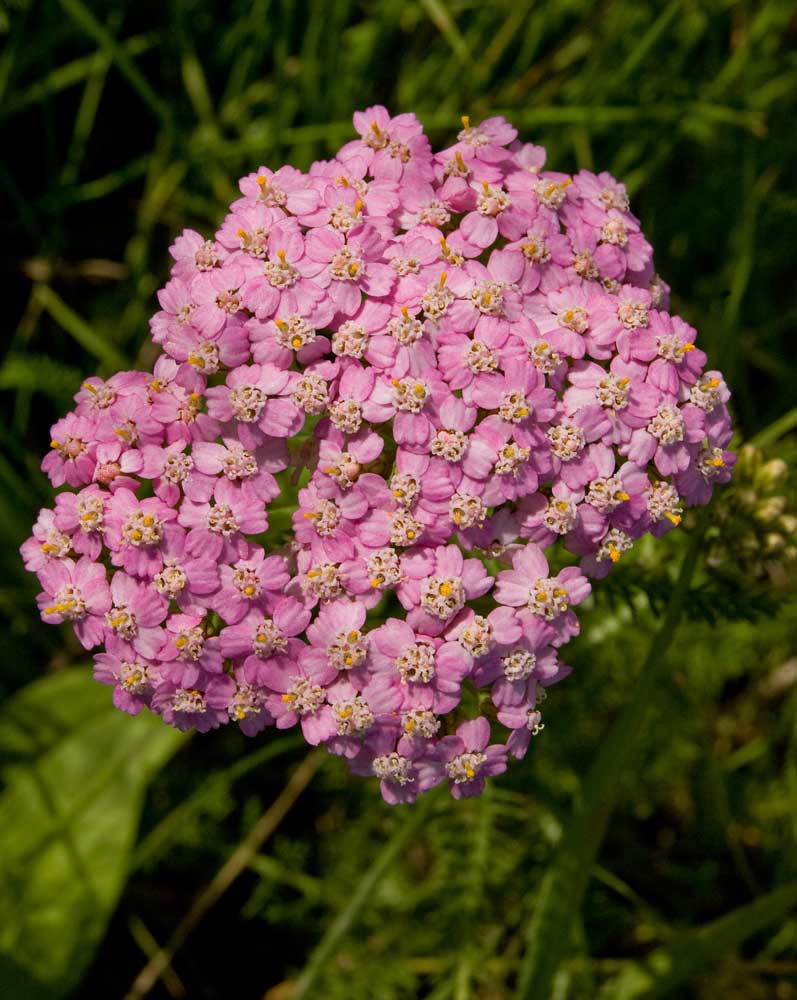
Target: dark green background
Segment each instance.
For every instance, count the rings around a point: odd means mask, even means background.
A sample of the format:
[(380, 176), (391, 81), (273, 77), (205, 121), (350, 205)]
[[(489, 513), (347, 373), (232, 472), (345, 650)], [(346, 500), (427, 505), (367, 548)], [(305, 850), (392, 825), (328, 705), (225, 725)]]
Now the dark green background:
[[(6, 696), (30, 680), (86, 660), (70, 635), (37, 622), (34, 581), (25, 574), (15, 551), (49, 492), (38, 467), (52, 422), (67, 409), (83, 375), (151, 363), (146, 324), (168, 272), (167, 246), (184, 225), (213, 233), (243, 174), (262, 164), (307, 166), (352, 137), (351, 112), (375, 102), (420, 115), (436, 145), (451, 141), (461, 116), (508, 115), (525, 140), (545, 144), (554, 169), (608, 169), (626, 182), (678, 311), (699, 330), (700, 344), (728, 378), (740, 441), (750, 439), (794, 408), (796, 400), (797, 18), (793, 2), (467, 2), (463, 0), (104, 3), (82, 0), (12, 1), (1, 8), (0, 92), (4, 359), (0, 365), (1, 694)], [(619, 965), (796, 877), (797, 821), (793, 573), (788, 561), (757, 565), (755, 546), (777, 527), (753, 512), (760, 478), (743, 480), (711, 519), (726, 526), (713, 544), (713, 571), (703, 570), (655, 697), (655, 722), (608, 834), (570, 949), (578, 956), (560, 972), (556, 997), (593, 997)], [(440, 807), (379, 885), (309, 996), (501, 998), (514, 995), (523, 928), (574, 796), (614, 714), (627, 699), (669, 589), (667, 570), (682, 555), (682, 539), (672, 537), (623, 569), (584, 616), (584, 638), (572, 646), (573, 677), (548, 699), (546, 733), (485, 803)], [(257, 997), (296, 973), (400, 818), (381, 804), (372, 789), (329, 760), (257, 863), (225, 895), (174, 961), (190, 997)], [(144, 808), (144, 836), (194, 794), (163, 836), (143, 843), (110, 931), (78, 996), (120, 998), (145, 959), (143, 925), (160, 943), (281, 787), (301, 748), (234, 779), (225, 772), (203, 797), (207, 777), (272, 741), (225, 732), (193, 740), (155, 780)], [(674, 996), (786, 1000), (797, 995), (797, 922), (783, 919), (691, 976)], [(795, 459), (789, 434), (768, 445), (764, 458)], [(773, 490), (793, 514), (795, 486), (787, 480)], [(170, 996), (162, 983), (150, 995)]]

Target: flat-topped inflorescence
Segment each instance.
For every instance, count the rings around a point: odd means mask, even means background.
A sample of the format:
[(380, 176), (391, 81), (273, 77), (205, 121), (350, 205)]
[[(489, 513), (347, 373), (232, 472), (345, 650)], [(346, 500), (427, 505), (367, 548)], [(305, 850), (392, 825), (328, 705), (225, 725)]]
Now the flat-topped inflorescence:
[[(133, 715), (145, 707), (181, 729), (237, 724), (247, 734), (300, 724), (306, 740), (347, 758), (354, 773), (376, 776), (387, 802), (406, 802), (445, 780), (456, 798), (476, 794), (543, 728), (539, 706), (546, 688), (568, 674), (559, 651), (580, 630), (574, 609), (644, 533), (661, 535), (679, 525), (685, 506), (707, 504), (714, 486), (731, 476), (729, 390), (696, 344), (696, 331), (668, 311), (668, 293), (622, 185), (606, 174), (549, 172), (542, 147), (520, 143), (504, 118), (463, 124), (455, 145), (434, 153), (417, 117), (374, 107), (353, 116), (359, 138), (305, 174), (288, 166), (249, 174), (214, 239), (186, 230), (170, 249), (175, 262), (150, 325), (161, 352), (153, 370), (85, 380), (74, 411), (55, 424), (43, 468), (60, 491), (53, 509), (43, 510), (21, 554), (41, 581), (40, 610), (46, 623), (72, 622), (82, 646), (95, 650), (95, 677), (112, 688), (115, 705)], [(572, 564), (553, 574), (544, 551), (554, 545)]]

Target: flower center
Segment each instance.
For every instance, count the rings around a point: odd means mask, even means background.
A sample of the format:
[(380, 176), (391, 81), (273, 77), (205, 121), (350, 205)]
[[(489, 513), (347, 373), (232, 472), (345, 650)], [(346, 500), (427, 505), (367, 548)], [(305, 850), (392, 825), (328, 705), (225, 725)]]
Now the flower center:
[(647, 426), (647, 431), (660, 441), (662, 445), (668, 445), (683, 441), (684, 429), (683, 417), (678, 407), (670, 404), (662, 404)]
[(416, 643), (407, 647), (401, 655), (396, 659), (396, 665), (403, 684), (414, 683), (429, 683), (435, 676), (434, 649), (429, 643)]
[(257, 625), (252, 636), (252, 646), (254, 654), (260, 657), (266, 657), (276, 652), (284, 652), (287, 648), (287, 639), (277, 625), (270, 618), (263, 618)]
[(468, 626), (461, 634), (459, 638), (460, 645), (468, 652), (475, 657), (481, 656), (489, 652), (494, 643), (492, 629), (488, 619), (480, 615), (476, 615)]
[(365, 661), (368, 651), (368, 640), (359, 629), (353, 629), (349, 631), (341, 631), (336, 634), (327, 648), (328, 655), (330, 663), (340, 671), (344, 671), (358, 667)]
[(465, 603), (465, 594), (462, 580), (458, 578), (446, 578), (430, 577), (423, 581), (421, 588), (421, 607), (432, 615), (444, 621), (449, 619), (463, 608)]
[(449, 778), (456, 784), (463, 784), (475, 779), (487, 758), (485, 754), (478, 752), (468, 752), (456, 756), (446, 764), (446, 771)]
[(536, 657), (534, 653), (524, 649), (517, 649), (501, 658), (502, 667), (505, 677), (512, 682), (524, 680), (531, 675), (536, 665)]
[(334, 333), (332, 339), (332, 351), (339, 356), (349, 356), (361, 359), (368, 343), (368, 334), (364, 327), (351, 320), (346, 320)]
[(350, 399), (340, 399), (331, 404), (329, 408), (329, 417), (334, 426), (343, 432), (349, 434), (354, 434), (359, 430), (362, 423), (362, 410), (361, 405), (358, 401)]
[(528, 601), (528, 607), (533, 613), (550, 621), (567, 611), (569, 607), (569, 598), (566, 590), (560, 586), (557, 580), (546, 578), (537, 578), (531, 585)]
[(244, 385), (233, 388), (230, 392), (229, 400), (235, 419), (247, 423), (257, 421), (266, 402), (268, 397), (258, 386)]
[(375, 551), (368, 559), (366, 565), (371, 587), (375, 589), (385, 586), (393, 585), (399, 582), (401, 578), (400, 560), (398, 555), (392, 548), (383, 548)]
[(623, 483), (619, 476), (600, 477), (592, 481), (585, 497), (585, 501), (602, 513), (611, 513), (624, 502), (630, 500), (630, 495), (625, 491)]
[(282, 319), (277, 319), (275, 323), (277, 330), (275, 337), (276, 341), (282, 346), (296, 351), (316, 340), (316, 331), (308, 321), (297, 315)]
[(431, 453), (450, 462), (457, 462), (463, 457), (467, 442), (465, 434), (459, 431), (442, 429), (435, 434), (430, 446)]
[(217, 504), (208, 511), (206, 523), (209, 530), (228, 537), (238, 531), (238, 525), (231, 508), (225, 504)]
[(412, 378), (404, 378), (400, 380), (392, 380), (394, 392), (393, 398), (397, 410), (418, 413), (423, 407), (429, 395), (429, 387), (424, 381)]
[(299, 678), (294, 680), (288, 692), (282, 695), (282, 700), (288, 707), (290, 711), (297, 712), (300, 716), (315, 712), (325, 701), (325, 690), (318, 685), (313, 685), (309, 679)]
[(615, 411), (627, 407), (628, 388), (630, 380), (627, 376), (619, 377), (613, 373), (607, 373), (598, 383), (596, 390), (597, 400), (602, 407)]
[(136, 510), (129, 514), (122, 527), (122, 535), (129, 544), (137, 547), (157, 545), (161, 539), (164, 525), (162, 520), (151, 514), (140, 510)]
[(463, 492), (457, 491), (452, 497), (449, 504), (449, 517), (460, 529), (466, 529), (477, 523), (482, 523), (487, 515), (487, 510), (480, 497)]
[(358, 693), (357, 694), (352, 698), (333, 703), (333, 715), (336, 723), (338, 735), (344, 736), (361, 735), (369, 730), (374, 722), (374, 715), (367, 703)]

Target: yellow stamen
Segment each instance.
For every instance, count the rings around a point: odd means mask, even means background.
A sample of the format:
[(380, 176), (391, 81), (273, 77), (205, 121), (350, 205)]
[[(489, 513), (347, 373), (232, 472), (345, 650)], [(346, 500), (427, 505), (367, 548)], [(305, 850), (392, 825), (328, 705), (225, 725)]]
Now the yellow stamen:
[(282, 249), (281, 249), (277, 251), (277, 256), (279, 257), (280, 261), (284, 263), (286, 258), (286, 254), (284, 250)]
[(405, 305), (401, 307), (401, 312), (403, 316), (405, 319), (409, 319), (409, 316), (408, 309)]
[(441, 273), (439, 281), (439, 287), (442, 288), (444, 287), (447, 279), (447, 273), (445, 271)]
[(188, 641), (186, 637), (181, 635), (175, 639), (175, 647), (182, 649), (186, 645)]
[(713, 378), (709, 380), (708, 385), (710, 388), (715, 388), (719, 386), (720, 384), (720, 380), (715, 378)]
[(627, 492), (623, 491), (618, 491), (620, 492), (615, 493), (615, 498), (621, 501), (626, 501), (630, 500), (630, 496)]
[(416, 534), (413, 530), (409, 529), (406, 533), (408, 539), (411, 540), (416, 536)]
[(464, 129), (470, 129), (470, 118), (466, 115), (461, 116), (461, 121)]
[(350, 276), (355, 277), (359, 270), (360, 266), (358, 262), (353, 262), (348, 265), (348, 271)]
[(338, 715), (341, 720), (345, 720), (349, 718), (352, 714), (353, 710), (352, 706), (347, 706), (339, 710)]
[(83, 383), (83, 388), (93, 394), (96, 394), (97, 389), (93, 384), (86, 382)]
[(244, 594), (249, 597), (254, 596), (256, 589), (253, 584), (249, 584), (244, 587)]
[(72, 598), (65, 601), (45, 608), (43, 613), (49, 614), (58, 613), (62, 613), (72, 607), (76, 603)]
[(621, 552), (614, 546), (610, 546), (609, 551), (610, 558), (613, 563), (617, 563), (621, 557)]
[(724, 460), (720, 457), (715, 457), (717, 458), (712, 459), (710, 463), (713, 466), (719, 468), (723, 467), (725, 464)]
[(127, 616), (121, 615), (110, 621), (111, 628), (117, 628), (125, 622)]
[(690, 342), (686, 342), (688, 343), (683, 344), (682, 349), (685, 353), (689, 352), (695, 349), (695, 344)]
[(353, 662), (353, 657), (349, 654), (347, 654), (344, 658), (344, 662), (347, 666), (351, 666)]
[(286, 693), (281, 696), (283, 703), (289, 703), (297, 699), (297, 695), (293, 693)]
[(303, 515), (305, 519), (315, 519), (318, 515), (317, 513), (313, 512), (305, 512), (304, 515)]
[(267, 185), (268, 181), (266, 177), (262, 175), (257, 175), (256, 182), (261, 189), (262, 189)]
[(354, 210), (354, 215), (359, 215), (363, 207), (363, 202), (361, 199), (357, 199), (355, 203)]
[(352, 630), (348, 635), (348, 641), (353, 643), (357, 641), (359, 635), (358, 631)]
[(143, 519), (143, 524), (148, 527), (153, 525), (154, 521), (154, 517), (150, 515), (146, 515)]
[(681, 522), (682, 518), (681, 516), (668, 511), (664, 515), (673, 525), (678, 526)]
[(242, 239), (246, 239), (247, 235), (247, 231), (240, 227), (239, 227), (237, 231), (237, 233), (238, 237)]
[(375, 577), (370, 580), (370, 585), (372, 588), (376, 588), (380, 586), (381, 582), (379, 578)]
[(60, 447), (60, 442), (54, 439), (52, 439), (50, 443), (50, 447), (54, 449)]
[(142, 532), (138, 529), (133, 529), (130, 533), (131, 539), (135, 541), (140, 541), (143, 536)]
[(459, 169), (463, 171), (463, 172), (467, 170), (466, 166), (460, 151), (458, 149), (455, 153), (455, 159), (457, 163)]
[(298, 349), (301, 347), (303, 342), (301, 337), (297, 335), (292, 338), (291, 342), (293, 349)]
[(446, 597), (450, 595), (452, 590), (451, 586), (448, 582), (444, 582), (439, 586), (439, 591), (440, 595)]
[(465, 770), (468, 780), (473, 779), (475, 772), (473, 768), (470, 764), (465, 764)]
[(406, 732), (411, 733), (416, 725), (415, 721), (412, 717), (408, 717), (406, 721), (404, 727)]

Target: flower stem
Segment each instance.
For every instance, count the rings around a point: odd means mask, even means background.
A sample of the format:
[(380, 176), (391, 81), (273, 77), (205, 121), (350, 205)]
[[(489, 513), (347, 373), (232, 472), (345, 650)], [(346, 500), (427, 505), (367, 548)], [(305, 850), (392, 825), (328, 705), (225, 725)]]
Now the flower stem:
[(516, 995), (518, 999), (550, 996), (554, 976), (570, 945), (572, 923), (580, 909), (593, 865), (599, 853), (609, 820), (623, 786), (623, 778), (634, 765), (641, 747), (655, 697), (655, 690), (666, 666), (666, 653), (673, 642), (699, 558), (708, 519), (704, 510), (692, 537), (659, 627), (652, 639), (633, 694), (606, 738), (585, 781), (555, 857), (544, 876), (526, 932), (526, 952), (521, 965)]

